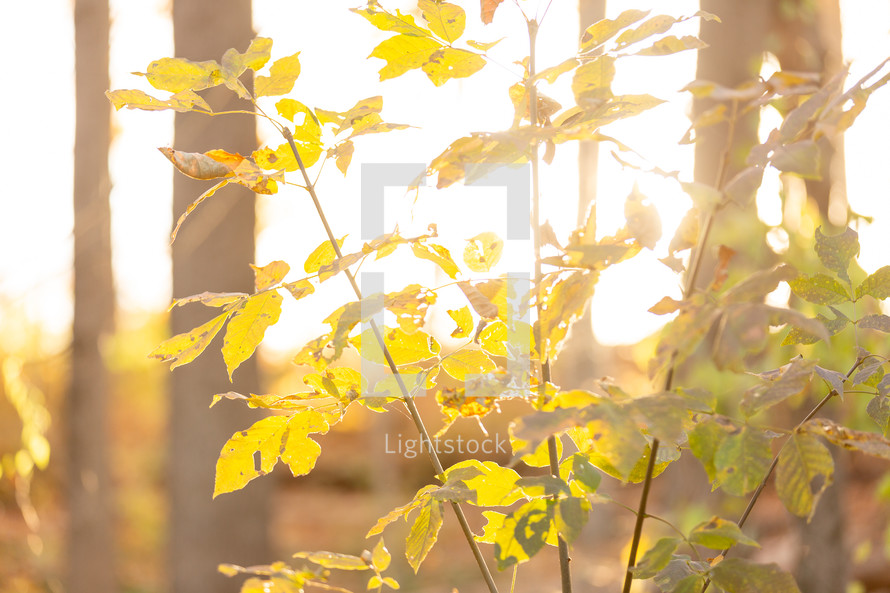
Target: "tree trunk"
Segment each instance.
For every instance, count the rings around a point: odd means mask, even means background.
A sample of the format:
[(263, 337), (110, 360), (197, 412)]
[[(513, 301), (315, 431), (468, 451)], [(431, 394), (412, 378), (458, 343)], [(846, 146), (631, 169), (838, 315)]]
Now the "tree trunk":
[(112, 281), (108, 157), (110, 138), (110, 106), (103, 96), (109, 85), (108, 64), (109, 13), (107, 0), (76, 0), (74, 8), (76, 88), (76, 122), (74, 164), (74, 304), (71, 373), (66, 416), (68, 423), (68, 488), (69, 520), (66, 592), (71, 593), (110, 593), (116, 589), (113, 555), (112, 501), (108, 460), (108, 374), (102, 354), (102, 341), (112, 333), (114, 324), (114, 290)]
[[(244, 362), (235, 373), (235, 384), (229, 383), (220, 352), (221, 334), (199, 359), (172, 372), (171, 388), (170, 511), (170, 580), (174, 593), (215, 593), (239, 590), (239, 579), (227, 579), (216, 571), (219, 563), (247, 565), (271, 562), (266, 536), (271, 478), (257, 480), (241, 491), (212, 498), (216, 460), (226, 440), (261, 417), (245, 407), (224, 402), (208, 411), (211, 395), (228, 391), (259, 392), (256, 358)], [(173, 295), (180, 297), (205, 291), (253, 291), (253, 278), (248, 264), (254, 261), (254, 194), (242, 188), (229, 185), (201, 206), (201, 211), (188, 220), (173, 246)], [(178, 0), (173, 3), (175, 54), (193, 60), (219, 59), (227, 48), (234, 47), (243, 52), (253, 37), (250, 0)], [(256, 146), (255, 120), (244, 115), (218, 119), (189, 113), (175, 115), (176, 148), (190, 152), (221, 148), (248, 155)], [(207, 186), (207, 182), (199, 182), (176, 173), (174, 184), (174, 220)], [(210, 318), (207, 309), (191, 306), (173, 310), (172, 333), (188, 331)], [(203, 94), (215, 110), (251, 108), (224, 87), (217, 87)]]

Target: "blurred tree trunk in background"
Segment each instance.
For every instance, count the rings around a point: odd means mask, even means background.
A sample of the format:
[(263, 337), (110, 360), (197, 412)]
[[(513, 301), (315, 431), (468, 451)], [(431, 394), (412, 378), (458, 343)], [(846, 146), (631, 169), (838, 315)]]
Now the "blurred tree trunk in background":
[(67, 547), (67, 593), (110, 593), (116, 589), (115, 565), (113, 559), (113, 505), (108, 458), (108, 373), (102, 353), (102, 342), (113, 332), (115, 299), (112, 275), (108, 156), (110, 137), (110, 106), (103, 93), (109, 88), (109, 12), (107, 0), (76, 0), (74, 4), (76, 95), (76, 121), (74, 163), (74, 307), (71, 354), (71, 375), (65, 417), (68, 422), (68, 497), (69, 525)]
[[(722, 23), (702, 22), (701, 39), (711, 46), (699, 54), (697, 77), (731, 87), (756, 78), (760, 74), (764, 52), (769, 51), (778, 58), (783, 70), (820, 73), (823, 85), (841, 66), (840, 19), (837, 0), (752, 0), (748, 2), (733, 0), (702, 0), (700, 7), (721, 17)], [(802, 591), (809, 593), (831, 593), (844, 590), (847, 582), (847, 563), (843, 543), (843, 515), (840, 503), (840, 487), (837, 483), (826, 491), (811, 522), (799, 521), (800, 555), (795, 575)], [(822, 139), (823, 180), (806, 182), (808, 198), (816, 204), (826, 225), (833, 195), (844, 201), (841, 146), (832, 139)], [(714, 185), (727, 142), (727, 125), (703, 129), (695, 146), (695, 180)], [(756, 110), (737, 123), (724, 177), (726, 181), (744, 167), (744, 159), (753, 144), (758, 142), (757, 132), (759, 123)], [(717, 219), (712, 235), (735, 247), (747, 243), (734, 239), (745, 234), (747, 225), (758, 224), (754, 205), (745, 213), (734, 207)], [(744, 256), (758, 259), (770, 253), (764, 246), (749, 245)], [(695, 100), (693, 118), (714, 106), (711, 100)], [(700, 282), (710, 282), (709, 274), (704, 273)], [(705, 261), (703, 269), (706, 273), (713, 267)]]
[[(572, 327), (561, 356), (553, 363), (553, 378), (556, 383), (566, 388), (592, 388), (594, 378), (598, 378), (598, 369), (603, 369), (606, 363), (602, 358), (606, 351), (596, 342), (593, 334), (589, 303), (584, 314)], [(579, 190), (576, 223), (578, 227), (585, 223), (589, 211), (595, 222), (597, 182), (598, 143), (593, 141), (581, 141), (579, 145)], [(579, 0), (579, 37), (583, 34), (587, 27), (605, 17), (606, 0)]]
[[(243, 406), (224, 401), (209, 411), (210, 396), (227, 391), (260, 392), (256, 359), (252, 358), (237, 368), (234, 385), (229, 383), (220, 352), (222, 332), (201, 358), (173, 372), (171, 382), (169, 487), (171, 498), (169, 537), (170, 582), (173, 593), (218, 593), (240, 589), (240, 579), (229, 579), (216, 572), (218, 563), (258, 564), (271, 562), (267, 534), (271, 478), (256, 480), (244, 490), (212, 499), (216, 461), (223, 444), (237, 431), (246, 428), (262, 416)], [(201, 215), (188, 220), (173, 246), (173, 296), (181, 297), (205, 291), (253, 291), (253, 276), (248, 264), (254, 263), (254, 194), (236, 185), (224, 188), (202, 206)], [(173, 0), (175, 54), (196, 61), (219, 58), (230, 46), (244, 52), (253, 36), (250, 0)], [(175, 114), (175, 137), (177, 149), (191, 152), (222, 148), (248, 155), (256, 146), (256, 125), (251, 116), (230, 116), (222, 119), (192, 114)], [(195, 181), (177, 173), (174, 178), (174, 221), (207, 187), (207, 182)], [(200, 307), (181, 307), (172, 312), (172, 334), (187, 331), (210, 319), (207, 309)], [(250, 105), (222, 86), (202, 93), (215, 110), (250, 109)]]

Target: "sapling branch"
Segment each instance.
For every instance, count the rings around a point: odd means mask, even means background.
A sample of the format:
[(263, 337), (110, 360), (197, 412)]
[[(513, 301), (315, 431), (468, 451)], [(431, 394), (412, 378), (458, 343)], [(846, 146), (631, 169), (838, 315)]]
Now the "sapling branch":
[[(649, 456), (633, 533), (623, 588), (623, 593), (630, 593), (633, 580), (633, 570), (642, 534), (643, 523), (647, 516), (646, 509), (660, 443), (657, 438), (653, 438), (650, 447)], [(702, 265), (704, 251), (707, 245), (717, 209), (721, 206), (717, 204), (708, 211), (690, 258), (690, 263), (684, 280), (683, 293), (683, 300), (690, 298), (695, 290), (696, 281)], [(733, 100), (732, 105), (732, 113), (729, 119), (727, 137), (716, 177), (716, 186), (721, 192), (725, 186), (731, 149), (735, 135), (735, 127), (738, 111), (738, 101)], [(676, 365), (676, 353), (671, 358), (664, 382), (664, 392), (673, 390)]]
[[(551, 370), (542, 334), (543, 309), (541, 287), (543, 279), (541, 255), (540, 189), (538, 140), (533, 138), (530, 149), (530, 157), (532, 180), (532, 224), (534, 239), (535, 275), (537, 324), (537, 330), (535, 338), (539, 357), (540, 373), (539, 391), (542, 402), (546, 391), (546, 387), (551, 377)], [(539, 23), (535, 20), (527, 20), (530, 50), (528, 64), (528, 102), (529, 118), (533, 129), (539, 125), (537, 107), (537, 92), (534, 80), (536, 73), (536, 40)], [(571, 593), (572, 587), (568, 546), (562, 535), (558, 535), (558, 548), (562, 593)], [(547, 439), (550, 472), (552, 476), (559, 478), (559, 463), (557, 437), (552, 435)]]
[[(443, 478), (444, 470), (440, 460), (411, 393), (407, 387), (375, 321), (371, 318), (370, 323), (371, 329), (383, 353), (385, 360), (396, 380), (402, 395), (402, 400), (409, 412), (423, 443), (426, 447), (437, 478)], [(291, 148), (300, 170), (309, 193), (329, 240), (338, 260), (342, 259), (343, 255), (316, 193), (314, 184), (310, 179), (291, 132), (288, 127), (282, 127), (281, 132)], [(456, 515), (462, 531), (473, 553), (490, 593), (497, 593), (497, 588), (461, 506), (455, 502), (450, 503)], [(362, 301), (362, 294), (353, 274), (347, 267), (343, 269), (356, 297)]]
[[(764, 476), (753, 493), (744, 511), (736, 523), (739, 528), (743, 527), (773, 472), (777, 466), (781, 454), (784, 449), (791, 440), (787, 438), (773, 458)], [(805, 417), (790, 431), (789, 437), (799, 431), (803, 425), (815, 416), (827, 402), (838, 394), (837, 389), (832, 389), (827, 395), (823, 397)], [(859, 356), (855, 362), (845, 375), (848, 380), (868, 357)], [(702, 586), (701, 593), (705, 593), (710, 583), (710, 578)], [(720, 558), (725, 558), (731, 549), (727, 548), (720, 553)]]

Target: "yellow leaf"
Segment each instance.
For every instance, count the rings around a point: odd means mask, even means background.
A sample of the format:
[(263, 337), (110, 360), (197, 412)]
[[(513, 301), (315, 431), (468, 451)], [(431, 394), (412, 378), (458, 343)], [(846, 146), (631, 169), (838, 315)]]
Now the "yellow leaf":
[[(271, 170), (282, 170), (289, 172), (298, 170), (299, 166), (288, 143), (280, 144), (275, 150), (267, 147), (257, 150), (252, 155), (258, 165), (264, 169)], [(295, 143), (305, 167), (310, 167), (316, 163), (321, 153), (321, 144), (300, 141), (295, 138)]]
[(151, 96), (140, 90), (126, 89), (122, 90), (107, 91), (106, 95), (117, 111), (126, 106), (128, 109), (159, 110), (172, 109), (179, 112), (191, 111), (195, 107), (208, 112), (213, 111), (203, 98), (188, 89), (174, 94), (167, 100), (162, 100)]
[(423, 70), (436, 86), (440, 86), (452, 78), (467, 78), (484, 67), (486, 63), (484, 58), (478, 54), (467, 50), (445, 47), (433, 52), (422, 66)]
[(151, 63), (144, 74), (151, 85), (159, 89), (176, 93), (189, 89), (195, 91), (216, 86), (223, 82), (221, 75), (219, 62), (213, 61), (194, 62), (186, 59), (178, 58), (163, 58)]
[(335, 162), (337, 167), (343, 175), (346, 175), (349, 166), (351, 162), (354, 151), (354, 145), (352, 141), (347, 140), (333, 148), (330, 154), (336, 158)]
[(383, 105), (383, 100), (382, 96), (375, 96), (360, 100), (354, 106), (344, 113), (339, 121), (340, 125), (335, 133), (338, 134), (346, 129), (353, 127), (359, 121), (363, 120), (370, 114), (378, 114), (382, 111)]
[(171, 245), (175, 240), (181, 226), (185, 220), (197, 207), (201, 202), (215, 194), (215, 192), (229, 183), (229, 179), (224, 179), (204, 192), (188, 206), (186, 210), (179, 218), (171, 235)]
[(279, 171), (269, 174), (264, 173), (260, 167), (253, 161), (249, 159), (244, 159), (232, 172), (236, 175), (232, 181), (246, 187), (256, 193), (264, 194), (268, 195), (277, 193), (277, 181), (284, 181), (283, 171)]
[(221, 64), (223, 71), (227, 74), (236, 78), (242, 74), (248, 68), (255, 71), (260, 69), (269, 61), (272, 44), (272, 40), (268, 38), (258, 37), (252, 40), (246, 52), (243, 54), (234, 49), (228, 49), (223, 56)]
[(256, 291), (260, 291), (275, 285), (281, 281), (286, 275), (290, 269), (289, 265), (284, 261), (276, 260), (262, 267), (251, 264), (251, 268), (255, 271), (255, 287)]
[(615, 74), (614, 57), (602, 55), (578, 67), (575, 72), (572, 83), (572, 89), (578, 105), (582, 107), (591, 106), (596, 106), (612, 96), (610, 86)]
[[(279, 101), (275, 104), (277, 110), (280, 115), (290, 121), (297, 124), (293, 135), (295, 139), (305, 143), (320, 143), (321, 129), (320, 125), (313, 112), (305, 105), (293, 99), (286, 98)], [(305, 158), (302, 153), (300, 157)], [(301, 113), (303, 117), (298, 117)]]
[(496, 365), (485, 353), (480, 350), (462, 350), (445, 357), (442, 361), (442, 369), (451, 376), (461, 381), (465, 381), (468, 377), (472, 378), (473, 375), (481, 375), (495, 370)]
[(473, 319), (468, 307), (464, 306), (459, 309), (453, 310), (447, 310), (448, 315), (456, 322), (458, 327), (451, 333), (451, 337), (456, 338), (464, 338), (469, 336), (473, 329)]
[(174, 301), (170, 308), (191, 303), (199, 302), (210, 307), (221, 307), (241, 300), (248, 296), (247, 293), (236, 292), (222, 293), (214, 293), (206, 291), (201, 293), (178, 299)]
[[(221, 451), (217, 462), (213, 497), (241, 489), (252, 480), (271, 471), (276, 464), (279, 457), (283, 438), (288, 419), (286, 416), (271, 416), (254, 423), (249, 429), (237, 432), (226, 442)], [(260, 452), (260, 470), (255, 468), (254, 454)]]
[[(310, 254), (304, 264), (304, 271), (310, 274), (318, 272), (320, 268), (333, 262), (336, 258), (336, 253), (333, 247), (329, 241), (324, 241)], [(339, 247), (342, 247), (344, 241), (347, 235), (345, 235), (337, 241)]]
[(294, 84), (300, 73), (301, 68), (298, 58), (300, 51), (290, 56), (275, 61), (270, 68), (270, 76), (257, 76), (255, 80), (254, 88), (256, 97), (283, 95), (290, 92), (293, 88)]
[(441, 47), (440, 43), (430, 38), (401, 34), (385, 40), (375, 47), (369, 57), (376, 57), (384, 60), (388, 63), (379, 72), (381, 81), (397, 77), (412, 69), (420, 68), (427, 62), (434, 51)]
[(440, 245), (422, 242), (417, 242), (412, 245), (412, 250), (415, 256), (419, 258), (435, 262), (450, 278), (455, 279), (459, 272), (459, 268), (453, 260), (448, 249)]
[(288, 283), (281, 286), (289, 291), (296, 300), (298, 300), (313, 293), (314, 289), (313, 285), (306, 279)]
[(304, 475), (309, 473), (313, 468), (321, 450), (320, 446), (307, 436), (311, 433), (325, 433), (328, 429), (328, 423), (322, 414), (312, 409), (306, 409), (292, 416), (288, 422), (288, 432), (285, 436), (281, 453), (281, 460), (287, 464), (294, 476)]
[(462, 8), (454, 4), (433, 0), (419, 0), (418, 6), (422, 11), (422, 16), (428, 23), (432, 32), (451, 43), (460, 38), (464, 31), (466, 22), (466, 14)]
[(266, 329), (277, 322), (280, 314), (282, 298), (277, 292), (272, 291), (253, 295), (235, 312), (228, 326), (222, 351), (230, 380), (235, 369), (252, 355), (256, 348), (262, 340)]
[(494, 232), (483, 232), (467, 241), (463, 256), (464, 261), (471, 270), (475, 272), (488, 272), (499, 260), (503, 251), (504, 243)]
[(179, 366), (190, 363), (198, 357), (206, 348), (225, 323), (230, 312), (225, 312), (193, 330), (175, 336), (165, 341), (150, 353), (149, 357), (159, 359), (165, 362), (172, 361), (171, 370)]

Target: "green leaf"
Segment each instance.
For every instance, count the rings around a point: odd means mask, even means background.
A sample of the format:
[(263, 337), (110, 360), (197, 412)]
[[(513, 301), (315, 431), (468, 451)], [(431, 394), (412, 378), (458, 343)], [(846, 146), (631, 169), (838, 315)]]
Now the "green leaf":
[(794, 432), (783, 448), (779, 456), (776, 477), (776, 489), (779, 497), (790, 512), (801, 517), (811, 518), (822, 493), (833, 481), (834, 462), (830, 452), (816, 437), (805, 433)]
[(737, 496), (742, 496), (752, 491), (764, 477), (771, 462), (772, 455), (770, 445), (770, 438), (760, 429), (746, 425), (738, 434), (731, 435), (724, 440), (714, 457), (714, 463), (720, 485), (727, 493)]
[(814, 362), (800, 358), (796, 358), (791, 362), (777, 369), (756, 375), (762, 383), (747, 390), (743, 396), (740, 408), (746, 416), (750, 417), (767, 408), (804, 391), (811, 381), (815, 366)]
[(732, 426), (725, 423), (718, 422), (717, 417), (710, 417), (697, 422), (695, 426), (688, 434), (690, 449), (703, 466), (714, 489), (718, 485), (717, 481), (718, 471), (715, 465), (714, 459), (717, 452), (728, 436)]
[(379, 71), (380, 81), (398, 77), (410, 70), (422, 67), (434, 52), (441, 47), (440, 43), (430, 38), (404, 34), (399, 34), (380, 43), (372, 52), (369, 57), (374, 57), (386, 60), (386, 65)]
[(568, 497), (559, 500), (556, 508), (555, 523), (556, 529), (558, 533), (564, 540), (570, 544), (575, 541), (580, 534), (589, 517), (590, 507), (590, 503), (586, 497)]
[[(586, 426), (590, 434), (592, 450), (599, 456), (591, 455), (591, 463), (608, 473), (612, 467), (622, 479), (626, 481), (646, 449), (647, 443), (630, 411), (608, 400), (602, 399), (595, 406), (591, 406), (586, 410), (590, 418)], [(608, 465), (603, 465), (598, 457), (606, 461)]]
[(576, 69), (573, 77), (572, 88), (577, 104), (583, 107), (589, 105), (597, 106), (604, 101), (612, 97), (611, 84), (615, 74), (614, 57), (606, 55), (596, 57), (590, 61), (583, 64)]
[(464, 32), (466, 21), (465, 11), (457, 5), (437, 0), (418, 0), (418, 7), (422, 12), (422, 16), (428, 23), (431, 31), (441, 38), (451, 43), (459, 39)]
[(495, 537), (495, 557), (500, 571), (508, 567), (528, 560), (542, 549), (546, 542), (551, 531), (555, 513), (556, 501), (544, 499), (535, 499), (526, 503), (508, 515), (504, 520)]
[(476, 375), (480, 375), (491, 372), (497, 368), (495, 364), (485, 353), (480, 350), (469, 350), (465, 349), (456, 352), (444, 358), (441, 364), (443, 370), (451, 376), (460, 381), (466, 381)]
[(856, 289), (856, 299), (860, 298), (864, 295), (868, 295), (879, 300), (883, 300), (890, 297), (890, 266), (884, 266), (866, 278)]
[(367, 570), (371, 568), (361, 557), (324, 551), (316, 552), (300, 552), (293, 554), (294, 558), (306, 559), (327, 569), (350, 570)]
[(678, 442), (683, 439), (684, 431), (684, 423), (688, 417), (686, 402), (680, 397), (668, 391), (634, 399), (628, 404), (639, 422), (647, 427), (648, 433), (662, 441), (669, 442)]
[(679, 544), (678, 538), (662, 538), (657, 541), (653, 547), (649, 549), (632, 569), (634, 579), (650, 579), (667, 566), (671, 560), (674, 552)]
[(736, 544), (760, 547), (757, 542), (743, 533), (736, 523), (714, 516), (708, 521), (702, 523), (693, 528), (689, 536), (689, 541), (716, 550), (726, 550)]
[(825, 267), (837, 273), (840, 278), (846, 282), (850, 281), (847, 271), (851, 262), (861, 252), (857, 233), (848, 227), (841, 234), (830, 236), (824, 235), (820, 227), (815, 230), (815, 251), (820, 260)]
[(273, 96), (288, 94), (293, 88), (294, 84), (300, 73), (301, 69), (298, 56), (300, 52), (297, 52), (293, 55), (276, 60), (270, 68), (270, 76), (256, 76), (254, 84), (255, 97)]
[(812, 303), (822, 305), (828, 305), (848, 302), (852, 299), (846, 287), (832, 277), (822, 273), (811, 276), (802, 275), (788, 282), (793, 293), (800, 298)]
[(168, 339), (161, 344), (150, 353), (148, 357), (159, 359), (164, 362), (172, 361), (171, 370), (179, 366), (187, 364), (196, 359), (206, 348), (224, 325), (230, 313), (225, 312), (196, 328)]
[(886, 333), (890, 333), (890, 317), (882, 314), (870, 314), (859, 319), (856, 324), (859, 328), (874, 329)]
[(589, 493), (595, 493), (602, 479), (602, 475), (590, 462), (588, 456), (582, 453), (575, 453), (571, 459), (571, 469), (575, 482), (581, 485), (582, 489)]
[(848, 449), (862, 452), (879, 458), (890, 459), (890, 440), (880, 434), (855, 430), (845, 427), (826, 419), (815, 418), (809, 421), (803, 427), (805, 431), (822, 436), (835, 445)]
[(771, 159), (771, 164), (780, 171), (794, 173), (806, 179), (820, 179), (821, 163), (821, 154), (817, 144), (812, 140), (804, 140), (794, 143), (780, 146), (775, 149)]
[(163, 58), (151, 63), (144, 74), (151, 85), (158, 89), (177, 93), (188, 90), (197, 91), (219, 85), (222, 81), (219, 62), (213, 61), (194, 62), (186, 59), (178, 58)]
[(659, 56), (668, 55), (687, 50), (707, 48), (708, 44), (695, 36), (687, 35), (680, 38), (673, 35), (669, 35), (655, 42), (652, 46), (636, 52), (632, 55), (645, 56)]
[(255, 294), (249, 297), (243, 305), (237, 309), (228, 325), (222, 350), (230, 381), (234, 370), (252, 355), (256, 348), (262, 340), (266, 329), (278, 321), (281, 310), (282, 297), (274, 291)]
[(467, 78), (483, 68), (486, 63), (485, 59), (480, 55), (467, 50), (445, 47), (432, 52), (423, 64), (422, 69), (435, 86), (440, 86), (449, 80), (455, 78)]
[(421, 509), (412, 527), (406, 540), (406, 556), (409, 563), (416, 573), (429, 552), (437, 540), (439, 531), (443, 523), (443, 514), (444, 506), (442, 502), (429, 498)]
[(866, 411), (871, 418), (875, 421), (881, 430), (884, 437), (890, 437), (890, 398), (886, 395), (877, 395), (867, 404)]
[(747, 560), (736, 558), (731, 558), (723, 560), (711, 569), (710, 575), (713, 582), (728, 593), (801, 593), (793, 577), (779, 568), (777, 564), (756, 564)]
[(646, 17), (650, 11), (646, 11), (631, 9), (623, 12), (615, 19), (603, 19), (587, 27), (581, 39), (580, 48), (582, 52), (586, 52), (600, 46), (614, 36), (622, 29), (631, 25)]

